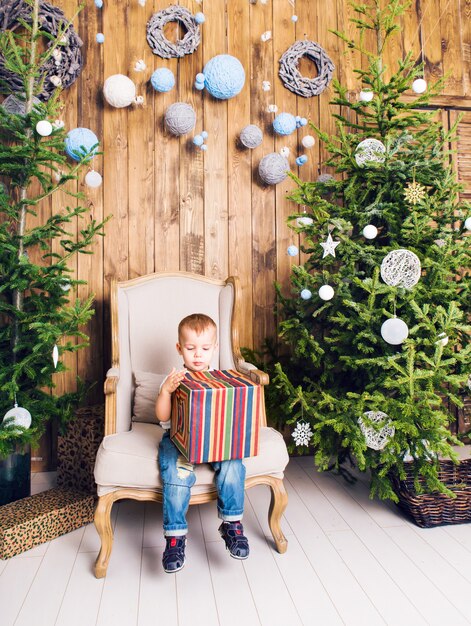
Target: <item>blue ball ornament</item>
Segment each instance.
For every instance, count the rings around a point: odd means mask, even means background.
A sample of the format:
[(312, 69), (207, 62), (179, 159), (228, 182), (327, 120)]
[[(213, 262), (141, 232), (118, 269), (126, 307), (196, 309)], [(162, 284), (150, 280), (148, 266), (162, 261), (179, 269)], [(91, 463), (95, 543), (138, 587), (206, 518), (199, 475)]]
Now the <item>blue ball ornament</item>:
[(300, 121), (300, 125), (303, 127), (307, 125), (308, 122), (306, 118), (302, 117)]
[(292, 114), (283, 112), (276, 116), (273, 122), (273, 128), (276, 133), (280, 135), (289, 135), (296, 130), (296, 118)]
[(84, 157), (88, 157), (87, 161), (94, 157), (98, 150), (98, 146), (99, 142), (97, 136), (92, 131), (87, 128), (80, 127), (71, 130), (67, 133), (64, 144), (67, 155), (76, 161), (81, 161)]
[(103, 0), (95, 0), (95, 2), (94, 3), (97, 8), (101, 9), (103, 6)]
[(239, 94), (243, 87), (245, 82), (245, 72), (240, 60), (230, 55), (222, 54), (214, 57), (208, 61), (203, 70), (205, 81), (205, 85), (209, 93), (215, 98), (224, 100), (229, 99)]
[(287, 254), (292, 257), (297, 256), (299, 252), (299, 251), (298, 247), (294, 245), (290, 245), (287, 249)]
[(300, 294), (302, 299), (307, 300), (309, 300), (312, 296), (312, 294), (310, 290), (308, 289), (303, 289)]
[(298, 20), (298, 16), (296, 15), (292, 15), (291, 20), (292, 22), (296, 23)]
[(194, 17), (197, 24), (202, 24), (204, 23), (206, 18), (205, 17), (204, 13), (200, 12), (197, 12)]
[(204, 84), (205, 82), (205, 75), (201, 72), (196, 75), (195, 80), (197, 83), (201, 83)]
[(202, 144), (200, 147), (201, 150), (206, 151), (208, 148), (209, 147), (205, 144)]
[(97, 33), (96, 36), (96, 42), (100, 44), (104, 43), (105, 39), (105, 37), (103, 33)]
[(200, 134), (201, 135), (196, 135), (193, 139), (193, 144), (200, 147), (201, 146), (203, 145), (204, 141), (204, 139), (202, 135)]
[(302, 166), (304, 163), (301, 157), (297, 157), (295, 161), (297, 166)]
[(175, 85), (175, 77), (173, 73), (170, 69), (163, 67), (155, 70), (152, 74), (150, 80), (152, 86), (156, 91), (160, 92), (165, 93), (171, 90)]
[(208, 137), (208, 132), (204, 130), (201, 132), (201, 136), (205, 141)]
[(205, 86), (204, 83), (200, 83), (196, 82), (194, 84), (195, 89), (202, 91), (203, 90)]

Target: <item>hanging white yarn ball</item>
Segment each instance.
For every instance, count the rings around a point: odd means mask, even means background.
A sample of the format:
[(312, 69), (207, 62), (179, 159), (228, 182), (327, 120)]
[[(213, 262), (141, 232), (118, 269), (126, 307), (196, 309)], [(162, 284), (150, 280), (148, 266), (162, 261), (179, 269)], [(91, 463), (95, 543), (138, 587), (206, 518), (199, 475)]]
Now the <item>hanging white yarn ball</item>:
[(313, 224), (313, 220), (311, 217), (302, 215), (304, 216), (301, 216), (296, 219), (297, 226), (308, 226)]
[(382, 142), (374, 138), (367, 138), (359, 143), (355, 152), (355, 159), (360, 168), (369, 163), (382, 163), (385, 159), (384, 153), (386, 152), (386, 148)]
[(15, 402), (15, 406), (6, 413), (3, 419), (3, 422), (9, 421), (9, 426), (19, 426), (27, 429), (31, 426), (32, 418), (30, 412), (26, 409), (22, 407), (19, 407)]
[(427, 82), (422, 78), (418, 78), (413, 81), (412, 85), (412, 89), (415, 93), (420, 94), (424, 93), (427, 89)]
[(123, 108), (129, 106), (135, 101), (136, 95), (136, 87), (133, 81), (125, 75), (120, 74), (116, 74), (106, 78), (103, 88), (104, 99), (112, 106), (118, 108)]
[(367, 447), (371, 448), (375, 450), (380, 450), (384, 448), (395, 433), (395, 429), (391, 422), (385, 420), (388, 420), (388, 415), (381, 411), (368, 411), (363, 414), (367, 419), (374, 424), (379, 424), (384, 423), (384, 426), (378, 430), (372, 426), (366, 425), (362, 416), (358, 418), (358, 422), (361, 431), (365, 438)]
[(374, 96), (374, 92), (370, 90), (361, 90), (360, 94), (359, 95), (359, 100), (363, 102), (368, 102), (372, 101)]
[(248, 148), (253, 149), (257, 147), (262, 143), (263, 139), (263, 132), (257, 125), (251, 124), (242, 129), (240, 136), (240, 140), (243, 145)]
[(190, 104), (178, 102), (169, 106), (165, 113), (165, 125), (171, 133), (178, 136), (186, 134), (192, 131), (196, 123), (196, 113)]
[(312, 294), (310, 290), (308, 289), (303, 289), (300, 294), (301, 298), (304, 300), (309, 300), (312, 296)]
[(371, 224), (365, 226), (362, 231), (363, 236), (367, 239), (373, 239), (377, 237), (378, 231), (377, 227)]
[(310, 135), (307, 135), (303, 137), (301, 142), (304, 147), (308, 149), (311, 149), (315, 144), (315, 139), (314, 137)]
[(408, 337), (409, 331), (407, 324), (402, 320), (398, 318), (394, 317), (387, 320), (382, 324), (381, 329), (381, 335), (386, 342), (392, 345), (398, 345), (402, 343)]
[(101, 186), (102, 182), (102, 177), (99, 173), (94, 170), (92, 170), (87, 173), (85, 177), (85, 181), (86, 185), (92, 188), (96, 188)]
[(53, 127), (51, 123), (47, 120), (40, 120), (36, 125), (36, 132), (40, 135), (46, 137), (46, 136), (50, 136), (53, 130)]
[(318, 294), (321, 299), (325, 301), (329, 301), (330, 300), (334, 297), (335, 293), (334, 289), (329, 285), (327, 284), (322, 286), (321, 286), (319, 290), (318, 289)]
[(258, 170), (261, 180), (267, 184), (272, 185), (280, 183), (285, 179), (290, 168), (287, 159), (278, 153), (270, 153), (261, 159)]
[(409, 289), (417, 284), (421, 275), (421, 266), (419, 258), (411, 251), (404, 249), (399, 249), (392, 251), (385, 256), (381, 264), (380, 273), (384, 282), (390, 286), (398, 287), (402, 287)]

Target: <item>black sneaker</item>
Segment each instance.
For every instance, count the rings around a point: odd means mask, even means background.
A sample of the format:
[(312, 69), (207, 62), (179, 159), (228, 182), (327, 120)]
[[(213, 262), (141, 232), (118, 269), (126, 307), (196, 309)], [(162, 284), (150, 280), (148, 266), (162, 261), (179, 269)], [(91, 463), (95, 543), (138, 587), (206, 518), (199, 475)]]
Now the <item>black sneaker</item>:
[(229, 551), (232, 557), (241, 560), (248, 558), (249, 554), (249, 546), (247, 538), (244, 535), (243, 525), (239, 522), (223, 522), (218, 530), (222, 538), (224, 539), (226, 547)]
[(173, 573), (177, 572), (183, 568), (185, 564), (185, 558), (186, 536), (166, 536), (166, 547), (163, 554), (162, 562), (165, 573)]

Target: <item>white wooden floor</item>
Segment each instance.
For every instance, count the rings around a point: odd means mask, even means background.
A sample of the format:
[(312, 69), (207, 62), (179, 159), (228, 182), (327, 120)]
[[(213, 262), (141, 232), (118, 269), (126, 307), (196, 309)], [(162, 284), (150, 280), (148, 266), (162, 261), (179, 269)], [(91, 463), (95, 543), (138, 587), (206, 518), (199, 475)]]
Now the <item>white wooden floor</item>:
[[(274, 550), (266, 519), (269, 497), (268, 489), (258, 487), (248, 491), (244, 521), (251, 548), (250, 558), (243, 562), (230, 559), (218, 534), (215, 503), (189, 508), (190, 528), (186, 567), (176, 575), (165, 574), (160, 564), (163, 547), (160, 505), (124, 501), (114, 507), (115, 543), (106, 579), (96, 580), (91, 572), (99, 543), (92, 524), (0, 564), (0, 626), (145, 626), (214, 626), (281, 626), (342, 624), (368, 626), (387, 624), (457, 626), (471, 624), (471, 524), (423, 530), (404, 519), (392, 504), (369, 500), (367, 486), (361, 480), (352, 486), (330, 474), (317, 474), (310, 456), (290, 461), (286, 474), (289, 503), (282, 526), (289, 542), (287, 554), (281, 555)], [(33, 493), (53, 486), (55, 474), (33, 475)]]

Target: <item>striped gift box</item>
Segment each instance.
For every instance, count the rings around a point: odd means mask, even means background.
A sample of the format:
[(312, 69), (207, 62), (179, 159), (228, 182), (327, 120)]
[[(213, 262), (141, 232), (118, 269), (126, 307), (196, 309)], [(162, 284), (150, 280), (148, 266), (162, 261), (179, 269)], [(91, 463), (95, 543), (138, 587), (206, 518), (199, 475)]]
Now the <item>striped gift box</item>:
[(256, 456), (258, 451), (260, 420), (264, 406), (262, 388), (234, 370), (214, 370), (202, 372), (189, 372), (173, 395), (172, 408), (171, 439), (181, 453), (192, 463), (200, 463)]

